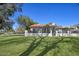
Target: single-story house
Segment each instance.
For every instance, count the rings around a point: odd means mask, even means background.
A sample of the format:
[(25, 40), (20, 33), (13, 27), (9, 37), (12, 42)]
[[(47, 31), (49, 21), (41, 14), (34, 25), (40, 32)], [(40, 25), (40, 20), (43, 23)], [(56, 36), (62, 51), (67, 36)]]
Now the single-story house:
[(79, 36), (79, 29), (76, 29), (71, 27), (67, 27), (59, 26), (54, 23), (51, 23), (47, 24), (35, 24), (30, 26), (30, 31), (29, 33), (26, 29), (25, 32), (25, 36), (51, 36), (49, 37), (56, 36)]

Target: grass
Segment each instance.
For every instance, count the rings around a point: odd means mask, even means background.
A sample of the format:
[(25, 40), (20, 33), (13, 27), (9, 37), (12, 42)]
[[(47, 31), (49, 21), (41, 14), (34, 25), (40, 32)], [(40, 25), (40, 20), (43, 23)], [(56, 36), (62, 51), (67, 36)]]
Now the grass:
[(43, 38), (35, 37), (31, 37), (17, 36), (0, 36), (0, 56), (44, 56), (42, 55), (47, 56), (79, 56), (79, 37), (49, 37)]

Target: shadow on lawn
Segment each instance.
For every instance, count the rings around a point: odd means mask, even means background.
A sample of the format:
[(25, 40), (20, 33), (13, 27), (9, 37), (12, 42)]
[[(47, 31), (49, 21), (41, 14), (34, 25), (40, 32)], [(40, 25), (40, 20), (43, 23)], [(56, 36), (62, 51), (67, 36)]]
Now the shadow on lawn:
[[(42, 39), (44, 39), (44, 37), (42, 38), (39, 39), (41, 40), (39, 40), (35, 38), (34, 39), (32, 43), (31, 44), (28, 49), (21, 54), (19, 55), (22, 56), (28, 56), (37, 46), (41, 43)], [(57, 42), (51, 44), (51, 46), (46, 46), (46, 48), (39, 54), (36, 56), (42, 56), (46, 54), (46, 53), (52, 49), (56, 48), (58, 43), (62, 41), (63, 39), (62, 37), (62, 39), (57, 41)], [(37, 40), (38, 40), (38, 41), (37, 42)]]
[(37, 41), (39, 39), (36, 38), (35, 37), (33, 41), (27, 50), (23, 52), (20, 56), (28, 56), (37, 46), (41, 43), (42, 39), (43, 39), (45, 38), (40, 38), (40, 39), (41, 40)]
[(0, 41), (0, 46), (6, 45), (9, 44), (15, 44), (13, 43), (17, 44), (24, 43), (25, 42), (25, 38), (21, 37), (19, 38), (11, 38), (4, 40)]
[(57, 44), (61, 42), (64, 38), (61, 38), (61, 40), (57, 40), (59, 41), (53, 43), (49, 46), (46, 46), (44, 50), (40, 53), (36, 56), (43, 56), (44, 55), (49, 51), (57, 47)]

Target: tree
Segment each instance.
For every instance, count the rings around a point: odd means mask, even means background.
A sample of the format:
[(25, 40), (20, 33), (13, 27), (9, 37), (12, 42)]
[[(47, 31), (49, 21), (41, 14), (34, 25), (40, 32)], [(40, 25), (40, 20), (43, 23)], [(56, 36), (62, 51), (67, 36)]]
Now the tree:
[(2, 18), (3, 19), (0, 15), (0, 30), (2, 27), (3, 20), (2, 22)]
[(21, 26), (19, 26), (16, 31), (17, 32), (24, 32), (24, 28)]
[[(21, 6), (22, 4), (9, 3), (0, 3), (0, 29), (2, 29), (6, 28), (6, 30), (9, 26), (9, 28), (13, 27), (10, 25), (14, 23), (9, 21), (12, 20), (8, 17), (13, 16), (16, 11), (22, 11), (21, 8)], [(5, 24), (8, 22), (10, 24)], [(6, 21), (7, 21), (7, 22), (6, 23)]]
[(19, 25), (23, 27), (24, 29), (29, 30), (30, 29), (30, 25), (36, 24), (38, 23), (34, 21), (30, 18), (22, 15), (18, 17), (18, 21)]
[(76, 24), (72, 26), (71, 27), (79, 29), (79, 24)]

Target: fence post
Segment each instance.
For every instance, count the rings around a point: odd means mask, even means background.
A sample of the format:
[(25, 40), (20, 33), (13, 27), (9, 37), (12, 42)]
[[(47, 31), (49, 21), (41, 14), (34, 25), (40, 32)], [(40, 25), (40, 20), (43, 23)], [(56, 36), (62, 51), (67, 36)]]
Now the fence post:
[(28, 36), (28, 32), (29, 31), (25, 30), (25, 36)]

